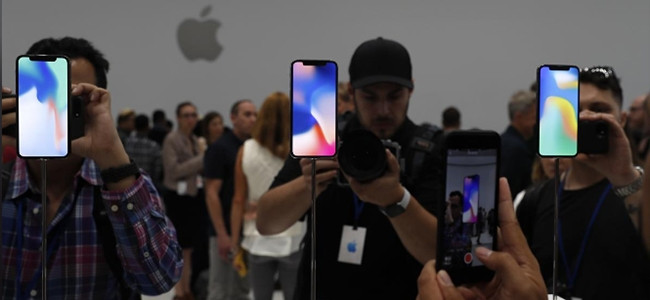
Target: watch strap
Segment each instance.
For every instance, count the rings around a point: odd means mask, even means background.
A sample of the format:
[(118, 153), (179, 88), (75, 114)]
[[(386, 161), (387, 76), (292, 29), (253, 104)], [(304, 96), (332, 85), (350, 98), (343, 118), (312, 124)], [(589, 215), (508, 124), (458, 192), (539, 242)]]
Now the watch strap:
[(130, 176), (134, 175), (137, 177), (140, 173), (139, 169), (135, 162), (130, 158), (130, 163), (123, 165), (103, 170), (100, 173), (102, 179), (104, 183), (113, 183), (118, 182)]
[(401, 200), (399, 202), (389, 205), (385, 207), (379, 207), (380, 211), (385, 215), (392, 218), (397, 216), (400, 215), (405, 212), (411, 198), (411, 194), (410, 193), (407, 189), (403, 187), (404, 193)]
[(635, 166), (635, 169), (639, 172), (640, 176), (631, 183), (627, 185), (619, 187), (614, 188), (613, 190), (614, 194), (621, 198), (625, 198), (630, 195), (635, 193), (641, 189), (643, 183), (644, 173), (644, 169), (639, 166)]

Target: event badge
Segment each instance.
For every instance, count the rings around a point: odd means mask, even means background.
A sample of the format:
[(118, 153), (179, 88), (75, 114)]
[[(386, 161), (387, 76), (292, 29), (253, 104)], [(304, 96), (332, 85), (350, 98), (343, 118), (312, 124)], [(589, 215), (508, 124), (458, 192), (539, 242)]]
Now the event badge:
[(177, 189), (176, 191), (178, 195), (185, 195), (187, 192), (187, 182), (183, 180), (184, 181), (178, 181), (177, 184)]
[(338, 261), (346, 263), (361, 265), (365, 241), (366, 232), (366, 228), (362, 227), (358, 227), (354, 230), (353, 226), (348, 225), (344, 225), (342, 235), (340, 247), (339, 252)]

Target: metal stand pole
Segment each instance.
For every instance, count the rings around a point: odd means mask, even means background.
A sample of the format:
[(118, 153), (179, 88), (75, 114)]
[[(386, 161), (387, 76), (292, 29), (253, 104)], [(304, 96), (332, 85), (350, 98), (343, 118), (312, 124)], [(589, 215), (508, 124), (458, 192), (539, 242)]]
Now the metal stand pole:
[(41, 262), (41, 277), (42, 283), (41, 287), (42, 299), (45, 300), (47, 299), (46, 293), (47, 279), (47, 217), (47, 207), (46, 180), (47, 182), (46, 163), (47, 159), (41, 158), (41, 183), (42, 221), (42, 231)]
[(316, 158), (311, 158), (312, 165), (311, 196), (312, 201), (311, 212), (311, 286), (311, 300), (316, 300)]
[(555, 158), (555, 173), (554, 180), (555, 188), (554, 211), (554, 235), (553, 239), (554, 243), (553, 254), (553, 266), (552, 287), (553, 299), (557, 300), (557, 271), (558, 251), (558, 247), (559, 211), (559, 201), (558, 197), (559, 189), (560, 178), (559, 165), (559, 158)]

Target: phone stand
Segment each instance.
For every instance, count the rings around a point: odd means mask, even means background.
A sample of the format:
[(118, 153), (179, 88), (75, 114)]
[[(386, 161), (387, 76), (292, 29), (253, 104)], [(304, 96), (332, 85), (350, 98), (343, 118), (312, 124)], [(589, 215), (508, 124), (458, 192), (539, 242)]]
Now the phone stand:
[(311, 211), (311, 273), (310, 296), (310, 300), (316, 300), (316, 158), (311, 158), (312, 171), (311, 178), (311, 198), (312, 202)]
[(559, 225), (558, 227), (559, 221), (559, 192), (560, 181), (559, 162), (560, 158), (555, 158), (554, 161), (555, 165), (554, 186), (555, 186), (554, 191), (554, 219), (553, 223), (554, 229), (553, 244), (554, 242), (553, 255), (553, 263), (552, 288), (553, 300), (557, 300), (557, 272), (558, 250), (558, 240), (559, 232), (558, 234)]
[(42, 298), (43, 300), (47, 299), (46, 289), (47, 283), (47, 224), (47, 201), (46, 186), (47, 178), (46, 165), (47, 159), (41, 157), (41, 195), (42, 209), (41, 207), (42, 215), (42, 235), (41, 258), (41, 278), (42, 282), (41, 289)]

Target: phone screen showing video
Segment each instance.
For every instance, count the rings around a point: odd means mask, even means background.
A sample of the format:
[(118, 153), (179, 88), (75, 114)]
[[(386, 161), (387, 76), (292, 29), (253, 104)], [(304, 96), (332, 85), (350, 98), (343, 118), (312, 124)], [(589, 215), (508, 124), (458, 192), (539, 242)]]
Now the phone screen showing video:
[(299, 60), (292, 63), (291, 93), (292, 109), (291, 154), (295, 157), (331, 157), (336, 154), (337, 146), (337, 131), (336, 112), (337, 90), (337, 66), (335, 62), (331, 61)]
[(539, 97), (538, 118), (538, 152), (540, 156), (563, 157), (570, 157), (575, 156), (578, 152), (578, 138), (579, 72), (578, 68), (574, 66), (551, 65), (541, 66), (538, 70)]
[(17, 60), (17, 93), (18, 155), (25, 158), (54, 158), (67, 156), (69, 151), (68, 126), (69, 78), (69, 66), (67, 58), (60, 56), (20, 56)]
[(449, 148), (447, 152), (446, 195), (444, 211), (444, 221), (442, 233), (442, 268), (462, 269), (484, 265), (476, 258), (475, 251), (477, 245), (493, 249), (497, 226), (496, 203), (497, 157), (498, 149), (483, 149)]

